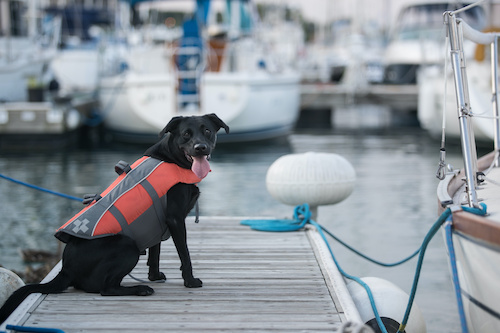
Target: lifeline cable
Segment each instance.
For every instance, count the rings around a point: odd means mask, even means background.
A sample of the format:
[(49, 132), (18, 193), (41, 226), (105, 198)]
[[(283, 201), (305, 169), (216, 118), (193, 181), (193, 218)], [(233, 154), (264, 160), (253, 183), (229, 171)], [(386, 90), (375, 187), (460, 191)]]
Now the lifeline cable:
[(448, 86), (447, 82), (448, 68), (448, 58), (447, 54), (448, 52), (447, 47), (448, 49), (449, 39), (448, 32), (446, 29), (445, 48), (445, 53), (444, 57), (445, 61), (444, 66), (444, 77), (443, 75), (444, 86), (442, 114), (441, 139), (440, 155), (440, 159), (436, 176), (438, 179), (443, 180), (446, 176), (446, 162), (445, 164), (446, 156), (446, 122), (447, 100), (447, 96)]

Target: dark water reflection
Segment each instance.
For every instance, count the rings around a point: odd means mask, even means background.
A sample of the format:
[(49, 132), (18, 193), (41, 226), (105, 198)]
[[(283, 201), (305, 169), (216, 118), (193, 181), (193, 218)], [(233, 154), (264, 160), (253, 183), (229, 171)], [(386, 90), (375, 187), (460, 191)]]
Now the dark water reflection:
[[(303, 132), (292, 135), (287, 141), (248, 146), (244, 145), (220, 146), (213, 155), (211, 164), (213, 172), (200, 184), (202, 195), (200, 202), (201, 215), (291, 217), (294, 208), (279, 203), (268, 194), (265, 185), (265, 176), (268, 168), (277, 158), (285, 154), (312, 151), (339, 153), (352, 163), (357, 173), (357, 181), (353, 194), (343, 202), (333, 206), (319, 207), (318, 221), (346, 241), (366, 253), (383, 261), (392, 262), (408, 255), (418, 248), (426, 233), (436, 219), (436, 187), (438, 182), (435, 177), (439, 154), (439, 143), (428, 138), (426, 134), (416, 128), (373, 133)], [(114, 164), (121, 159), (132, 163), (141, 155), (145, 147), (117, 148), (17, 155), (0, 155), (0, 172), (11, 177), (57, 191), (80, 197), (87, 193), (99, 193), (115, 179)], [(43, 193), (0, 179), (0, 210), (2, 230), (0, 245), (0, 264), (10, 269), (22, 270), (23, 266), (19, 254), (20, 249), (30, 248), (54, 251), (58, 248), (52, 232), (82, 207), (81, 203)], [(428, 332), (460, 332), (443, 242), (439, 234), (428, 249), (416, 299), (427, 321)], [(390, 280), (409, 293), (416, 261), (397, 268), (382, 268), (366, 262), (332, 243), (341, 265), (351, 274), (361, 276), (378, 276)], [(457, 146), (448, 151), (448, 162), (458, 167), (461, 163)]]

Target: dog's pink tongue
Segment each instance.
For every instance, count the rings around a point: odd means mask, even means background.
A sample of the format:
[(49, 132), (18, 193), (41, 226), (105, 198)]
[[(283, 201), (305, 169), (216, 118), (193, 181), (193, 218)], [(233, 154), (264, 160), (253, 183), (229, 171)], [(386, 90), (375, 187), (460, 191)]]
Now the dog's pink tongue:
[(210, 165), (207, 159), (207, 156), (193, 156), (193, 161), (191, 169), (195, 174), (197, 177), (202, 179), (205, 178), (210, 170)]

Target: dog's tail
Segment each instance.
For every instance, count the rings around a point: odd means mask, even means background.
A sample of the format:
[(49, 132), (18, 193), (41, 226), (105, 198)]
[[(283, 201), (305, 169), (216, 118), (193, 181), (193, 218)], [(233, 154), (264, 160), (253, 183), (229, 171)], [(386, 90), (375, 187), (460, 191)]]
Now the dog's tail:
[(47, 283), (43, 284), (32, 284), (26, 285), (22, 287), (17, 290), (9, 297), (5, 303), (0, 309), (0, 324), (4, 322), (11, 314), (23, 301), (26, 297), (33, 293), (42, 293), (44, 294), (59, 293), (63, 291), (69, 287), (71, 283), (71, 277), (62, 270), (54, 279)]

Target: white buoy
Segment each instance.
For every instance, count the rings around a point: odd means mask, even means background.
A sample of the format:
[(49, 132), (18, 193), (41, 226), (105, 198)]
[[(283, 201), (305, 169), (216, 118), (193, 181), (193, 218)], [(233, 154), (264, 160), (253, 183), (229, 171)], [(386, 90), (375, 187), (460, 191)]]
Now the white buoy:
[[(386, 280), (375, 277), (365, 277), (360, 279), (369, 286), (374, 298), (377, 310), (388, 332), (397, 332), (405, 313), (409, 298), (407, 294), (397, 286)], [(366, 291), (361, 285), (352, 280), (347, 286), (361, 317), (362, 321), (373, 328), (376, 332), (380, 332)], [(419, 307), (414, 302), (405, 330), (406, 333), (426, 333), (426, 328), (425, 321)]]
[(11, 271), (0, 267), (0, 308), (14, 291), (25, 285), (20, 277)]
[(343, 157), (339, 155), (331, 153), (322, 153), (309, 152), (301, 154), (291, 154), (280, 157), (272, 164), (268, 170), (266, 178), (266, 184), (268, 192), (276, 199), (285, 204), (293, 206), (308, 203), (313, 209), (318, 206), (335, 204), (347, 198), (353, 191), (356, 178), (355, 170), (349, 162)]

